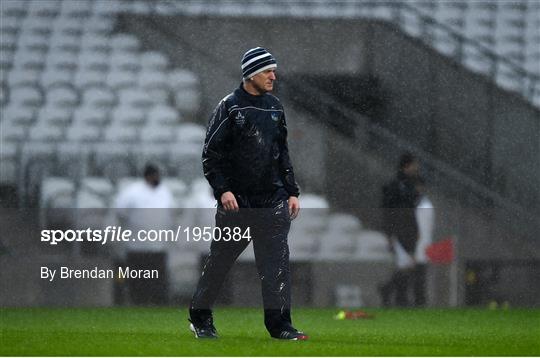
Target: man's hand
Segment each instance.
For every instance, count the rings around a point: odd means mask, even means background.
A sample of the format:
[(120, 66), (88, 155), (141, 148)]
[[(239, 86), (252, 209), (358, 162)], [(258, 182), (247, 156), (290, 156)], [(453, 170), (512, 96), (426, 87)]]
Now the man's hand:
[(297, 217), (300, 210), (299, 198), (298, 200), (298, 198), (294, 196), (290, 196), (288, 200), (288, 205), (289, 209), (290, 219), (293, 220)]
[(234, 195), (231, 191), (227, 191), (222, 194), (220, 199), (225, 211), (232, 211), (236, 212), (240, 209), (239, 208), (237, 201)]

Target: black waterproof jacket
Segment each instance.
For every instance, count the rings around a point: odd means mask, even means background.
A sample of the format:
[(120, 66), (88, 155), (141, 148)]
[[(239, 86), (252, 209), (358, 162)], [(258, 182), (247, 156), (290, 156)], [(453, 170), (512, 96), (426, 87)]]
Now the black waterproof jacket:
[(215, 198), (219, 200), (222, 194), (228, 190), (236, 194), (271, 194), (280, 188), (284, 188), (290, 196), (299, 196), (299, 188), (295, 180), (293, 169), (289, 156), (287, 141), (287, 129), (284, 111), (279, 99), (269, 93), (259, 96), (254, 96), (245, 91), (241, 83), (240, 87), (220, 101), (209, 122), (202, 157), (204, 174), (213, 189)]

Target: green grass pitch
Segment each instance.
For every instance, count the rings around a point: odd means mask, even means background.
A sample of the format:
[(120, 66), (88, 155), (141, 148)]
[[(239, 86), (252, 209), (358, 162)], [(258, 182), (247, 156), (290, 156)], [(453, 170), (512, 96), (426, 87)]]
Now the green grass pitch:
[(310, 341), (281, 341), (270, 339), (265, 330), (262, 321), (262, 309), (217, 308), (215, 312), (215, 320), (220, 336), (219, 340), (196, 340), (187, 328), (186, 310), (167, 308), (75, 308), (71, 309), (37, 308), (26, 309), (0, 308), (0, 355), (17, 356), (25, 355), (38, 356), (262, 356), (377, 356), (389, 355), (472, 356), (484, 355), (507, 356), (540, 356), (540, 310), (513, 309), (505, 310), (469, 309), (465, 310), (437, 309), (414, 310), (382, 309), (366, 310), (376, 315), (374, 319), (337, 321), (332, 318), (337, 309), (295, 309), (293, 317), (295, 325), (310, 334)]

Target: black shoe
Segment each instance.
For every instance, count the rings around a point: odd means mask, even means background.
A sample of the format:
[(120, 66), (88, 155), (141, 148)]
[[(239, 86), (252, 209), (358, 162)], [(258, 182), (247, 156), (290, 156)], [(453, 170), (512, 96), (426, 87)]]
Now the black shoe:
[(198, 323), (194, 323), (191, 319), (188, 319), (191, 323), (189, 327), (192, 332), (194, 333), (196, 338), (205, 338), (214, 339), (218, 338), (217, 332), (215, 326), (214, 327), (212, 316)]
[(308, 340), (309, 338), (306, 334), (291, 327), (275, 333), (270, 335), (275, 339), (290, 340)]

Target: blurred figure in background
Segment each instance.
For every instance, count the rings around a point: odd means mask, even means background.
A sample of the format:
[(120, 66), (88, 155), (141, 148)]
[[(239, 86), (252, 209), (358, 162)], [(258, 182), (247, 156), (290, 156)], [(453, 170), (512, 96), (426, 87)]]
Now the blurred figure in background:
[(418, 226), (416, 218), (416, 212), (419, 196), (416, 185), (419, 175), (419, 161), (410, 153), (403, 153), (400, 158), (396, 177), (383, 187), (383, 203), (384, 231), (389, 241), (389, 245), (395, 256), (396, 269), (389, 281), (383, 284), (380, 289), (383, 306), (389, 306), (394, 303), (398, 306), (405, 307), (409, 305), (408, 289), (412, 281), (411, 276), (415, 268), (415, 254), (418, 238)]
[[(173, 219), (171, 209), (174, 203), (171, 191), (161, 183), (160, 173), (158, 167), (152, 164), (147, 164), (144, 170), (144, 180), (137, 181), (121, 189), (115, 201), (115, 211), (117, 220), (122, 229), (132, 230), (132, 237), (135, 237), (140, 230), (156, 230), (171, 229), (173, 225)], [(128, 279), (127, 285), (129, 296), (129, 301), (134, 304), (166, 304), (168, 300), (168, 283), (166, 242), (152, 241), (138, 241), (120, 242), (124, 264), (136, 270), (150, 270), (157, 269), (160, 277), (156, 279)]]
[(435, 222), (435, 214), (433, 205), (426, 192), (425, 181), (418, 177), (416, 187), (419, 197), (418, 204), (415, 211), (418, 228), (418, 240), (414, 256), (416, 265), (412, 276), (413, 280), (414, 306), (419, 307), (426, 305), (426, 279), (428, 259), (426, 252), (426, 248), (433, 242), (433, 233)]

